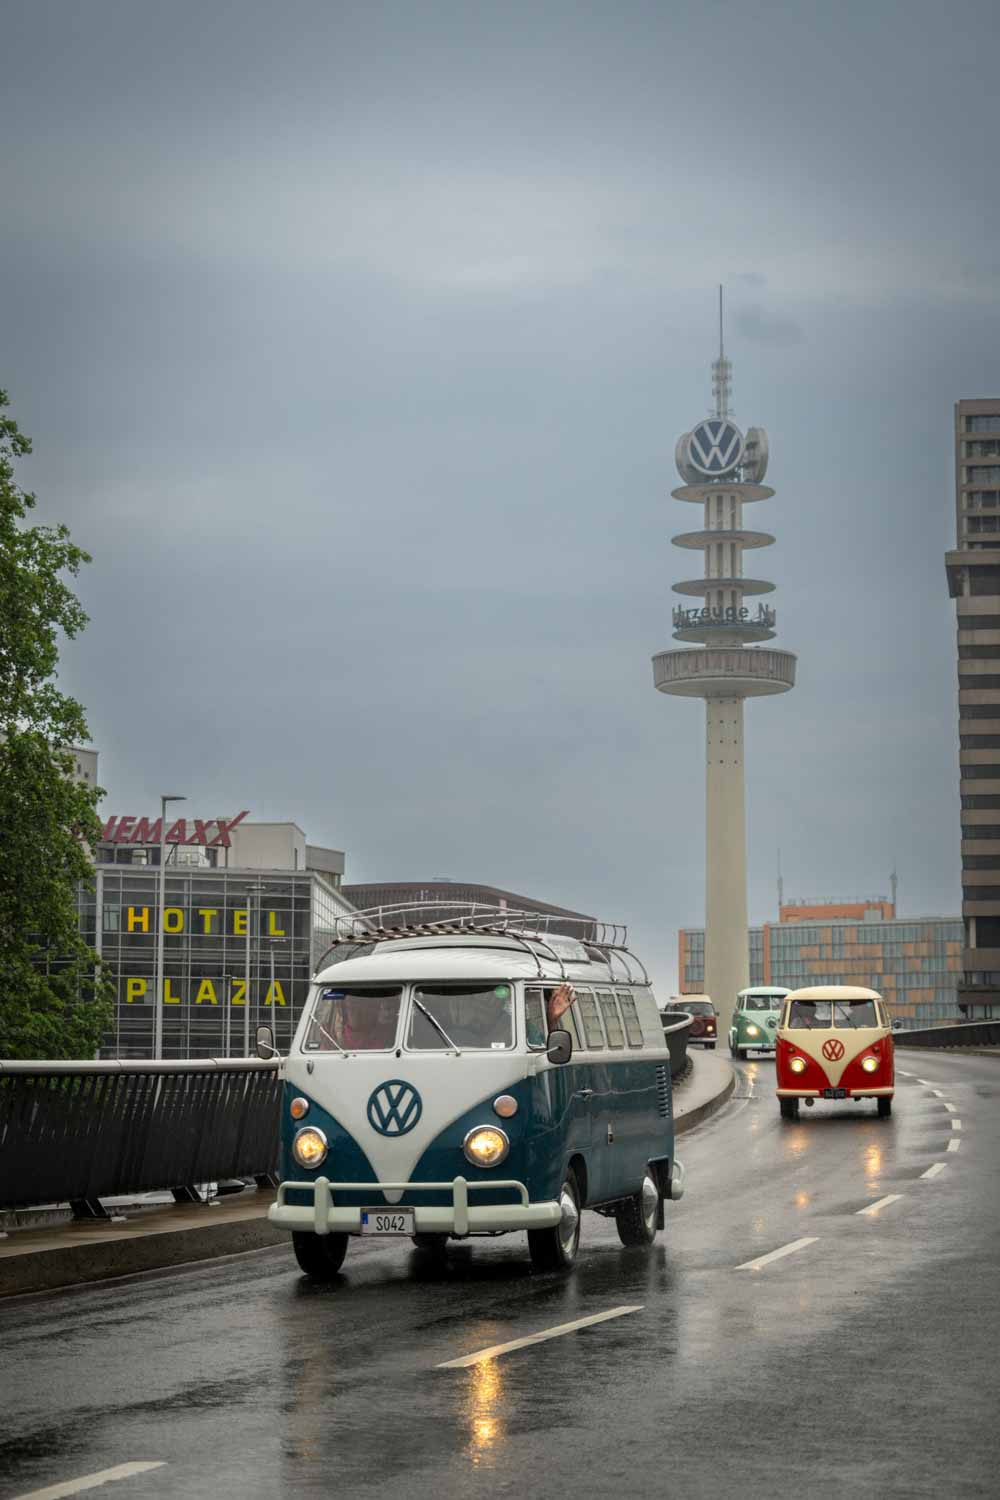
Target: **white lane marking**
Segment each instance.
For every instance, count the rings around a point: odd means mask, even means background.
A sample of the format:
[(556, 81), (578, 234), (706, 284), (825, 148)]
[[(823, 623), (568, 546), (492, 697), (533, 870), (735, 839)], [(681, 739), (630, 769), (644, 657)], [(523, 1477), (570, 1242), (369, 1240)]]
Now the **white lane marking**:
[(962, 1130), (962, 1120), (954, 1116), (951, 1121), (952, 1130), (958, 1131)]
[(942, 1162), (937, 1162), (930, 1167), (921, 1174), (921, 1178), (926, 1179), (931, 1179), (937, 1176), (946, 1169), (946, 1164)]
[(786, 1256), (817, 1242), (818, 1236), (799, 1238), (780, 1248), (755, 1259), (739, 1265), (734, 1269), (741, 1270), (756, 1270), (778, 1259)]
[(936, 1086), (934, 1081), (927, 1080), (922, 1078), (918, 1078), (917, 1081), (922, 1085), (932, 1088)]
[(961, 1138), (956, 1136), (948, 1141), (946, 1149), (949, 1152), (957, 1152), (961, 1145)]
[(15, 1500), (60, 1500), (100, 1486), (165, 1466), (165, 1461), (138, 1461), (125, 1463), (76, 1479), (67, 1481), (15, 1497)]
[(932, 1092), (936, 1097), (943, 1098), (943, 1091), (939, 1089), (933, 1089)]
[(910, 1073), (901, 1069), (897, 1069), (899, 1076), (908, 1078), (915, 1076)]
[(897, 1201), (899, 1201), (906, 1195), (896, 1194), (890, 1194), (880, 1199), (861, 1210), (856, 1212), (861, 1215), (873, 1215), (879, 1212), (883, 1208)]
[(943, 1105), (944, 1108), (951, 1113), (956, 1113), (956, 1106), (952, 1103), (948, 1102), (944, 1102)]
[(596, 1314), (553, 1327), (503, 1344), (492, 1346), (474, 1353), (441, 1363), (436, 1368), (441, 1369), (462, 1368), (488, 1360), (518, 1349), (540, 1343), (576, 1330), (639, 1311), (643, 1305), (624, 1305)]

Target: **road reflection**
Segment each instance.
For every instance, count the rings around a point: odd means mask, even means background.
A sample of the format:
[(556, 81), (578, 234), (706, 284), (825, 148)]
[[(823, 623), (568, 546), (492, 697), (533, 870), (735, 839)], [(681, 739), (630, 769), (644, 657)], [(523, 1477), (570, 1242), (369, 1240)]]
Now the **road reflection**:
[(476, 1468), (495, 1459), (495, 1451), (501, 1444), (506, 1434), (506, 1425), (501, 1408), (503, 1397), (503, 1376), (501, 1366), (497, 1360), (488, 1360), (472, 1367), (467, 1394), (466, 1414), (470, 1436), (466, 1451)]

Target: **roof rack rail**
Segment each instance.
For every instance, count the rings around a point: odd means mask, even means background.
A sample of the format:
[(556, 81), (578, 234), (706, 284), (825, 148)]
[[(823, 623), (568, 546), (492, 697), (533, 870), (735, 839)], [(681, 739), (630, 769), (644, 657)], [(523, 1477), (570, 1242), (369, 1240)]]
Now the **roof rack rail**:
[[(626, 969), (627, 982), (638, 982), (629, 962), (633, 959), (642, 971), (642, 983), (650, 983), (643, 961), (628, 948), (628, 932), (625, 924), (599, 922), (595, 919), (476, 903), (435, 901), (405, 902), (366, 909), (335, 917), (334, 936), (315, 968), (319, 970), (332, 949), (348, 945), (363, 946), (413, 937), (462, 936), (502, 936), (517, 942), (533, 955), (542, 975), (536, 943), (559, 966), (563, 978), (567, 978), (564, 959), (548, 939), (575, 936), (582, 946), (598, 949), (612, 972), (615, 959)], [(386, 923), (385, 917), (416, 914), (422, 911), (436, 913), (433, 920)], [(567, 927), (583, 929), (577, 934), (563, 930)], [(341, 933), (341, 925), (352, 929)], [(445, 917), (436, 914), (444, 911), (450, 914)]]

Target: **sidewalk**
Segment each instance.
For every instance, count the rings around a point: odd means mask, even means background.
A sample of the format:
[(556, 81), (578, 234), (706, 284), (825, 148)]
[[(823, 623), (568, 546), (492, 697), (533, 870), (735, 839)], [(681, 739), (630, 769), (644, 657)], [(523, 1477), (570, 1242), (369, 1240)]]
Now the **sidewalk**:
[[(0, 1242), (0, 1297), (32, 1293), (223, 1256), (289, 1242), (288, 1234), (271, 1226), (265, 1215), (275, 1196), (272, 1191), (252, 1190), (208, 1204), (168, 1204), (131, 1209), (120, 1221), (70, 1221), (47, 1226), (12, 1230)], [(675, 1133), (680, 1136), (723, 1106), (735, 1087), (735, 1074), (728, 1062), (701, 1050), (691, 1052), (692, 1070), (676, 1086), (674, 1098)]]

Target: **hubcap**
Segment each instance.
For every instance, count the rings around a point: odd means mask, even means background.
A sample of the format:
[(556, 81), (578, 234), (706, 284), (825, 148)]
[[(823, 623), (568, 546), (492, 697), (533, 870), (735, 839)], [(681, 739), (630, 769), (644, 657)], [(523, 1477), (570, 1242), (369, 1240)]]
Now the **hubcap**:
[(579, 1212), (576, 1202), (565, 1183), (560, 1194), (560, 1213), (559, 1236), (563, 1251), (568, 1254), (572, 1253), (579, 1225)]
[(641, 1190), (642, 1214), (647, 1227), (651, 1227), (655, 1219), (659, 1197), (658, 1188), (648, 1172), (644, 1177)]

